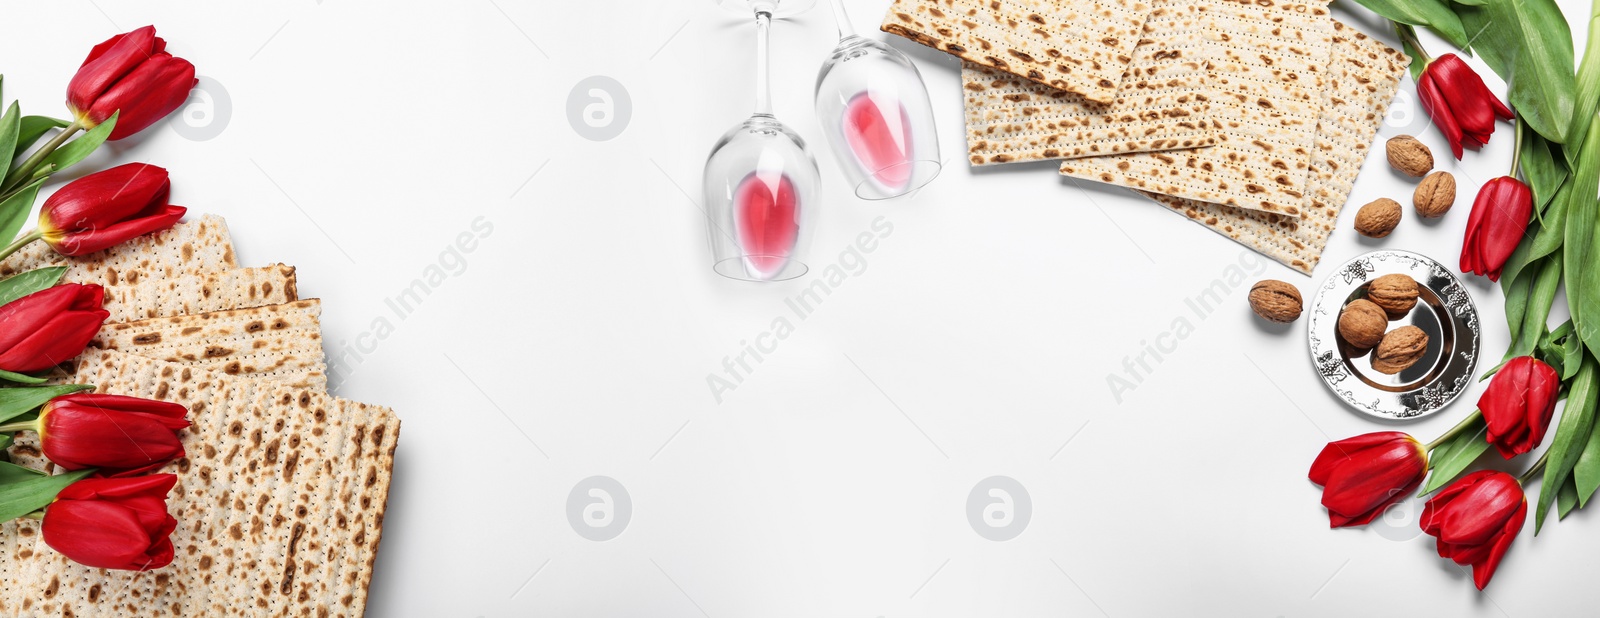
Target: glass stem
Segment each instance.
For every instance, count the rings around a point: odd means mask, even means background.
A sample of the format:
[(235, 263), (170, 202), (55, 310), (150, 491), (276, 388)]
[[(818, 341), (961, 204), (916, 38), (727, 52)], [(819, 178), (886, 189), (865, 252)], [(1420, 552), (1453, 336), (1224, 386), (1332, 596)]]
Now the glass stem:
[(832, 8), (836, 24), (839, 39), (844, 39), (855, 34), (851, 23), (843, 7), (842, 0), (830, 0), (830, 4)]
[(757, 67), (756, 86), (756, 113), (763, 115), (772, 115), (771, 92), (770, 93), (769, 37), (772, 15), (768, 7), (756, 8), (757, 37), (756, 62)]

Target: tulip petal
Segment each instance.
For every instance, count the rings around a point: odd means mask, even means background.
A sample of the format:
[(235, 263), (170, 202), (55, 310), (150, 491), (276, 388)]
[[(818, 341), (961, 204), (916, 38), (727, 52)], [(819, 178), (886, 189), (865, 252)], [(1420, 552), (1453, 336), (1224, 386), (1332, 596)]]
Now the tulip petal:
[(109, 316), (109, 312), (104, 310), (61, 313), (23, 340), (0, 354), (0, 369), (18, 373), (27, 373), (50, 368), (75, 357), (81, 353)]
[(1485, 588), (1493, 576), (1499, 564), (1524, 525), (1527, 509), (1525, 498), (1518, 508), (1506, 522), (1500, 534), (1496, 538), (1486, 559), (1473, 565), (1474, 584), (1480, 591)]
[[(153, 26), (147, 26), (113, 38), (91, 50), (90, 55), (68, 84), (68, 103), (75, 113), (86, 113), (93, 105), (96, 99), (120, 79), (136, 68), (154, 54), (155, 30)], [(94, 125), (103, 120), (109, 115), (93, 120)]]
[(41, 228), (48, 228), (69, 234), (104, 227), (126, 219), (149, 209), (159, 197), (163, 202), (170, 191), (170, 179), (167, 170), (158, 166), (142, 163), (128, 163), (82, 177), (68, 184), (49, 197), (41, 208)]
[(48, 507), (42, 531), (43, 539), (49, 546), (76, 562), (95, 568), (120, 569), (134, 569), (146, 562), (145, 557), (150, 547), (150, 535), (141, 524), (134, 513), (113, 503), (93, 501), (59, 501)]
[(1460, 160), (1464, 153), (1462, 147), (1462, 129), (1452, 115), (1447, 98), (1439, 88), (1431, 74), (1425, 72), (1418, 86), (1418, 95), (1424, 109), (1433, 120), (1450, 145), (1456, 159)]
[(98, 97), (89, 111), (93, 117), (109, 117), (112, 113), (120, 111), (116, 125), (108, 139), (114, 141), (126, 138), (143, 130), (182, 106), (196, 82), (194, 66), (186, 60), (163, 53), (154, 55)]
[(99, 229), (71, 234), (51, 246), (62, 255), (77, 256), (105, 250), (136, 237), (164, 230), (174, 225), (186, 214), (186, 207), (168, 205), (162, 207), (158, 214), (115, 224)]

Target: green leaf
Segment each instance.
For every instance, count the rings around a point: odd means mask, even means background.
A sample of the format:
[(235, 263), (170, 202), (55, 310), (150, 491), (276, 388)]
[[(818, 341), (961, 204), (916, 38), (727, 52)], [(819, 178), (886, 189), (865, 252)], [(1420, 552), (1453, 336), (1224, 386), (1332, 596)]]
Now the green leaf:
[(1542, 213), (1569, 174), (1564, 162), (1552, 151), (1552, 145), (1539, 134), (1529, 131), (1524, 134), (1523, 142), (1520, 147), (1521, 155), (1520, 168), (1534, 195), (1534, 212), (1539, 214), (1542, 220)]
[(1571, 383), (1571, 390), (1552, 438), (1535, 516), (1535, 535), (1539, 531), (1561, 485), (1566, 482), (1582, 451), (1586, 448), (1592, 429), (1597, 398), (1600, 394), (1600, 384), (1597, 380), (1597, 367), (1594, 357), (1586, 355), (1578, 372)]
[(1520, 48), (1521, 42), (1516, 38), (1518, 34), (1517, 29), (1505, 27), (1494, 20), (1486, 1), (1481, 5), (1468, 6), (1458, 2), (1453, 9), (1462, 23), (1477, 56), (1505, 81), (1510, 79), (1515, 51)]
[(25, 152), (41, 138), (51, 130), (68, 126), (68, 121), (45, 116), (37, 116), (29, 115), (21, 118), (16, 150), (13, 156), (18, 156)]
[(1557, 495), (1557, 500), (1558, 520), (1564, 520), (1567, 515), (1579, 504), (1578, 493), (1573, 482), (1570, 480), (1562, 485)]
[(87, 157), (104, 142), (113, 130), (120, 112), (117, 112), (94, 128), (68, 142), (49, 155), (42, 161), (40, 165), (53, 165), (56, 170), (63, 170)]
[(1600, 193), (1600, 131), (1590, 131), (1583, 140), (1577, 164), (1568, 187), (1564, 188), (1567, 219), (1563, 247), (1568, 307), (1574, 323), (1575, 331), (1592, 353), (1600, 354), (1600, 231), (1597, 227), (1597, 212), (1600, 208), (1596, 198)]
[(1432, 457), (1432, 471), (1421, 491), (1421, 495), (1429, 494), (1443, 487), (1462, 473), (1490, 447), (1485, 437), (1486, 425), (1480, 416), (1470, 428), (1460, 433), (1440, 447)]
[(0, 370), (0, 381), (8, 381), (20, 384), (31, 385), (36, 385), (45, 383), (49, 379), (45, 378), (31, 376), (24, 374)]
[(41, 179), (23, 188), (13, 195), (0, 203), (0, 240), (0, 245), (9, 244), (15, 238), (30, 214), (43, 180)]
[(75, 482), (93, 473), (94, 469), (87, 469), (54, 476), (41, 476), (0, 486), (0, 521), (8, 521), (24, 516), (48, 505), (52, 502), (60, 491)]
[(60, 266), (32, 270), (18, 274), (0, 281), (0, 305), (6, 304), (33, 293), (46, 289), (55, 285), (65, 273), (67, 267)]
[[(42, 472), (7, 462), (0, 462), (0, 485), (5, 485), (14, 483), (20, 481), (33, 479), (46, 475)], [(10, 439), (9, 435), (4, 438)]]
[(9, 162), (13, 156), (18, 145), (21, 126), (21, 115), (18, 103), (13, 102), (2, 117), (0, 115), (0, 161)]
[[(1569, 142), (1575, 143), (1586, 136), (1600, 104), (1600, 36), (1595, 36), (1600, 30), (1600, 6), (1596, 6), (1592, 11), (1588, 29), (1589, 35), (1585, 51), (1575, 79), (1576, 103), (1568, 130)], [(1572, 149), (1568, 149), (1566, 153), (1569, 164), (1576, 164), (1578, 154)]]
[(10, 421), (30, 412), (56, 397), (94, 389), (92, 385), (70, 384), (34, 387), (18, 387), (0, 388), (0, 423)]
[(1471, 46), (1461, 20), (1445, 1), (1439, 0), (1356, 0), (1363, 6), (1391, 20), (1414, 26), (1426, 26), (1458, 48), (1465, 50)]
[(1555, 0), (1490, 0), (1487, 7), (1491, 21), (1490, 31), (1502, 28), (1512, 31), (1515, 43), (1509, 77), (1502, 75), (1509, 84), (1511, 105), (1530, 127), (1554, 143), (1567, 143), (1567, 132), (1574, 109), (1575, 79), (1571, 31)]
[(1423, 52), (1412, 45), (1409, 39), (1402, 38), (1401, 43), (1405, 54), (1412, 59), (1408, 67), (1408, 71), (1414, 82), (1420, 82), (1426, 65)]
[(1573, 479), (1575, 483), (1576, 496), (1579, 500), (1580, 506), (1585, 506), (1600, 487), (1600, 430), (1600, 426), (1591, 429), (1584, 448), (1573, 469)]
[(1533, 275), (1518, 276), (1514, 279), (1502, 278), (1502, 287), (1505, 298), (1505, 313), (1512, 343), (1506, 354), (1507, 359), (1527, 353), (1523, 345), (1526, 339), (1539, 336), (1536, 332), (1525, 338), (1522, 332), (1524, 319), (1532, 292)]
[(1531, 353), (1537, 346), (1540, 337), (1547, 332), (1547, 322), (1556, 294), (1560, 287), (1563, 273), (1561, 255), (1557, 254), (1543, 259), (1533, 272), (1532, 283), (1525, 313), (1521, 317), (1520, 336), (1512, 348), (1518, 351), (1518, 356)]

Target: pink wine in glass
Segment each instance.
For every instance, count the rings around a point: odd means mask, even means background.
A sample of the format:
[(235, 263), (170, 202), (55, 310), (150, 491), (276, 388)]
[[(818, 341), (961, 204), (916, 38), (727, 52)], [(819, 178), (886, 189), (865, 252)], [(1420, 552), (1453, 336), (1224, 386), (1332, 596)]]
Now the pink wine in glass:
[(877, 94), (869, 91), (857, 94), (848, 102), (844, 114), (842, 130), (847, 143), (862, 167), (871, 173), (872, 177), (892, 192), (902, 189), (910, 182), (914, 169), (911, 121), (903, 105), (891, 95)]
[(789, 177), (783, 173), (756, 171), (746, 176), (737, 187), (733, 199), (735, 223), (747, 266), (758, 279), (769, 279), (783, 271), (787, 265), (799, 235), (798, 196), (795, 186)]

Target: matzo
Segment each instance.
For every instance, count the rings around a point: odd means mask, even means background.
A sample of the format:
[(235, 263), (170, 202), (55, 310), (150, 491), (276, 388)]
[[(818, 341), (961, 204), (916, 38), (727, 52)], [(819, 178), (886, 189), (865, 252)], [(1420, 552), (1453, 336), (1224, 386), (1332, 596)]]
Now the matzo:
[(1067, 160), (1061, 164), (1061, 174), (1172, 196), (1299, 217), (1307, 190), (1307, 177), (1322, 98), (1322, 88), (1332, 42), (1333, 23), (1325, 5), (1269, 0), (1214, 0), (1201, 6), (1210, 21), (1207, 41), (1216, 48), (1212, 56), (1210, 113), (1220, 125), (1215, 147), (1138, 153)]
[(1400, 52), (1342, 23), (1335, 22), (1336, 37), (1329, 73), (1330, 80), (1311, 163), (1310, 187), (1301, 219), (1152, 194), (1146, 195), (1167, 207), (1309, 276), (1315, 267), (1353, 187), (1383, 117), (1411, 60)]
[(1201, 0), (1154, 0), (1132, 61), (1122, 79), (1115, 101), (1109, 106), (1086, 100), (1082, 96), (1030, 82), (970, 61), (962, 63), (969, 162), (978, 165), (1210, 146), (1215, 143), (1213, 133), (1219, 129), (1208, 114), (1207, 59), (1211, 46), (1206, 43)]
[(150, 279), (194, 275), (238, 268), (227, 226), (220, 216), (206, 215), (196, 219), (180, 222), (167, 230), (133, 239), (101, 252), (75, 257), (61, 256), (42, 242), (35, 241), (0, 263), (0, 277), (51, 266), (68, 266), (63, 279), (71, 282), (107, 285), (133, 284)]
[(280, 264), (270, 267), (236, 269), (206, 274), (143, 280), (138, 283), (106, 287), (104, 307), (111, 314), (107, 321), (113, 323), (277, 304), (298, 300), (294, 268)]
[(68, 561), (39, 541), (23, 575), (24, 584), (45, 592), (38, 600), (24, 600), (26, 612), (36, 616), (257, 616), (261, 615), (360, 616), (363, 612), (387, 496), (399, 421), (388, 409), (334, 399), (327, 395), (263, 381), (247, 380), (111, 351), (90, 350), (76, 362), (75, 380), (97, 384), (98, 391), (176, 401), (190, 407), (193, 426), (182, 434), (189, 456), (162, 469), (179, 475), (178, 485), (169, 495), (169, 510), (181, 522), (172, 537), (177, 551), (172, 566), (144, 573), (91, 569)]
[(278, 381), (290, 386), (323, 391), (326, 386), (325, 364), (320, 331), (320, 301), (311, 299), (276, 305), (169, 317), (105, 325), (89, 345), (103, 349), (112, 349), (193, 367), (197, 367), (232, 375), (241, 375)]
[(894, 0), (880, 29), (952, 54), (1057, 89), (1079, 94), (1091, 101), (1108, 104), (1115, 99), (1119, 83), (1128, 65), (1151, 7), (1141, 0)]

